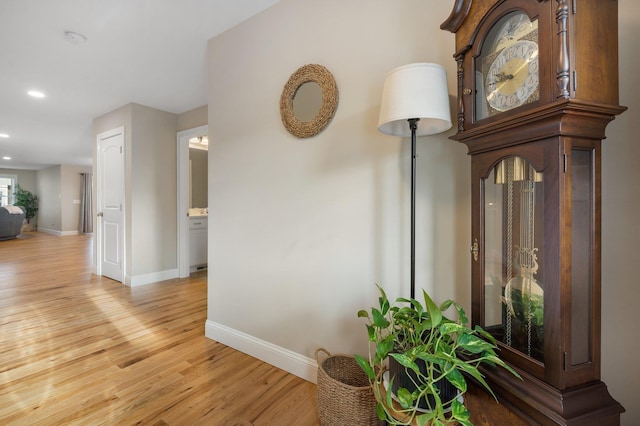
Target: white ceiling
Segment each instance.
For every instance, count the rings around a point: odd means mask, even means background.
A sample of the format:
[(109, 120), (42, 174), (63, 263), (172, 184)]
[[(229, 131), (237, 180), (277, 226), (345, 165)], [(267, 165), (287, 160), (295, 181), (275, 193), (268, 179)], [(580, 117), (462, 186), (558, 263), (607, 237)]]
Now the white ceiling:
[[(0, 0), (0, 133), (10, 134), (10, 138), (0, 138), (0, 168), (41, 169), (57, 164), (90, 165), (94, 140), (92, 133), (92, 119), (131, 102), (175, 113), (181, 113), (207, 103), (206, 45), (207, 40), (274, 4), (277, 0)], [(88, 40), (83, 44), (74, 44), (65, 39), (65, 30), (83, 34)], [(46, 93), (45, 99), (35, 99), (26, 94), (32, 88)], [(3, 160), (2, 156), (10, 156), (12, 160)]]

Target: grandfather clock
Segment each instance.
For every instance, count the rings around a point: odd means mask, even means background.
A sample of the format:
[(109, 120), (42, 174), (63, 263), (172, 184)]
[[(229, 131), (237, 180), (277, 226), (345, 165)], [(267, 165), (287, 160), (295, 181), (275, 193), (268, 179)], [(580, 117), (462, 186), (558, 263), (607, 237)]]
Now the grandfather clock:
[(485, 369), (485, 374), (501, 400), (530, 423), (573, 425), (599, 425), (618, 424), (624, 408), (612, 398), (601, 379), (601, 252), (601, 146), (607, 124), (626, 109), (618, 105), (618, 0), (456, 0), (451, 15), (440, 27), (455, 33), (458, 88), (457, 133), (452, 138), (467, 145), (472, 158), (472, 323), (485, 327), (499, 342), (502, 357), (522, 374), (522, 381), (498, 369)]

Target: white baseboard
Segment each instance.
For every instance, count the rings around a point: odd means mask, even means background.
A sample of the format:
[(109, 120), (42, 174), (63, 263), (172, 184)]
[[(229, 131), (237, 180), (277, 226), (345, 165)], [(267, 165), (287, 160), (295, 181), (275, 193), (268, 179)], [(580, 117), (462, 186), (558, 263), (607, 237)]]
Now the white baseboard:
[(77, 230), (73, 231), (62, 231), (44, 228), (38, 228), (38, 231), (41, 232), (54, 235), (61, 236), (78, 235), (79, 233)]
[(312, 383), (316, 383), (317, 377), (317, 361), (286, 349), (215, 322), (207, 320), (205, 326), (205, 336), (263, 361), (297, 376)]
[(161, 271), (145, 274), (136, 275), (126, 278), (126, 284), (132, 287), (139, 286), (156, 282), (163, 281), (176, 278), (178, 277), (178, 269), (171, 269), (169, 270)]

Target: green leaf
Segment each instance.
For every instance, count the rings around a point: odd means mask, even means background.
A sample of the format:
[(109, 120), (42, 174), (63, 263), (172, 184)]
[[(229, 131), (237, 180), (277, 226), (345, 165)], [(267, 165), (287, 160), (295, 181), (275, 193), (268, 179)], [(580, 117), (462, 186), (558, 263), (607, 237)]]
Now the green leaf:
[(389, 301), (385, 298), (381, 298), (380, 297), (379, 302), (381, 309), (381, 311), (383, 315), (387, 315), (390, 309), (390, 305)]
[(463, 363), (458, 366), (464, 372), (473, 377), (477, 381), (497, 400), (495, 395), (481, 373), (478, 370), (475, 366)]
[(382, 313), (378, 310), (374, 308), (372, 311), (373, 321), (373, 325), (378, 328), (383, 329), (389, 326), (389, 322)]
[(453, 369), (445, 376), (447, 380), (463, 393), (467, 391), (467, 384), (465, 379), (463, 375), (457, 369)]
[(461, 324), (466, 326), (469, 322), (464, 309), (458, 304), (455, 301), (453, 304), (457, 312), (459, 320), (457, 321)]
[(437, 412), (433, 411), (427, 413), (421, 414), (415, 417), (416, 422), (418, 426), (425, 426), (430, 425), (430, 422), (436, 418)]
[(367, 311), (365, 310), (359, 310), (357, 314), (357, 317), (360, 318), (369, 318), (369, 315)]
[(440, 333), (444, 335), (447, 335), (466, 331), (468, 330), (466, 327), (460, 324), (453, 322), (447, 322), (449, 323), (444, 323), (440, 325)]
[(381, 362), (387, 358), (389, 354), (394, 348), (394, 344), (392, 339), (389, 335), (387, 338), (381, 341), (376, 345), (376, 349), (374, 363), (377, 364)]
[(481, 328), (481, 327), (477, 325), (474, 327), (474, 331), (483, 338), (491, 343), (495, 345), (496, 341), (495, 337), (488, 332)]
[(369, 341), (374, 342), (376, 342), (377, 341), (376, 330), (373, 326), (369, 325), (367, 325), (366, 328), (367, 328)]
[[(386, 394), (385, 403), (387, 407), (393, 407), (392, 392), (388, 391), (390, 392), (386, 392)], [(389, 389), (393, 389), (393, 387), (394, 377), (391, 377), (389, 381), (388, 388)]]
[(495, 354), (491, 355), (487, 355), (483, 357), (482, 358), (482, 362), (488, 363), (499, 366), (506, 369), (508, 371), (515, 376), (520, 379), (522, 379), (522, 378), (512, 367), (507, 364)]
[(451, 345), (444, 341), (440, 339), (435, 343), (434, 348), (435, 346), (434, 353), (438, 353), (441, 357), (451, 358), (453, 357), (457, 357), (457, 353), (456, 355), (454, 348)]
[(379, 284), (376, 284), (376, 285), (379, 290), (381, 294), (381, 298), (385, 300), (387, 300), (387, 298), (386, 294), (383, 289)]
[(473, 426), (470, 420), (470, 414), (466, 407), (459, 401), (456, 399), (452, 402), (451, 409), (452, 418), (462, 425), (467, 426)]
[(376, 406), (376, 410), (378, 418), (381, 420), (386, 420), (387, 416), (383, 406), (382, 403), (378, 402)]
[(476, 354), (481, 353), (484, 351), (493, 349), (493, 345), (478, 337), (474, 335), (470, 334), (460, 334), (458, 338), (457, 342), (460, 347), (472, 353)]
[[(435, 356), (431, 354), (428, 354), (424, 353), (426, 354), (421, 354), (418, 358), (428, 363), (436, 365), (441, 368), (441, 372), (444, 367), (445, 363), (446, 362), (442, 359), (441, 358), (441, 354), (438, 354), (438, 356)], [(434, 375), (436, 374), (438, 373), (434, 373)]]
[(407, 389), (400, 387), (397, 392), (396, 396), (401, 406), (405, 409), (412, 407), (414, 404), (414, 400), (412, 394)]
[(355, 353), (354, 357), (357, 363), (360, 367), (365, 373), (370, 380), (374, 380), (375, 378), (375, 372), (374, 368), (370, 365), (368, 359), (364, 358), (363, 356), (356, 354)]
[(426, 291), (423, 290), (423, 295), (427, 312), (428, 312), (432, 322), (432, 327), (437, 327), (441, 323), (442, 319), (442, 313), (439, 308), (435, 303), (429, 296)]
[(456, 398), (452, 403), (451, 406), (452, 413), (454, 417), (458, 420), (467, 420), (471, 417), (469, 412), (463, 404)]
[(448, 299), (441, 303), (439, 309), (443, 312), (445, 312), (453, 303), (454, 305), (454, 301), (450, 299)]
[(400, 353), (391, 353), (390, 356), (392, 357), (399, 363), (406, 368), (409, 368), (416, 372), (419, 372), (419, 368), (417, 365), (411, 358), (404, 354)]

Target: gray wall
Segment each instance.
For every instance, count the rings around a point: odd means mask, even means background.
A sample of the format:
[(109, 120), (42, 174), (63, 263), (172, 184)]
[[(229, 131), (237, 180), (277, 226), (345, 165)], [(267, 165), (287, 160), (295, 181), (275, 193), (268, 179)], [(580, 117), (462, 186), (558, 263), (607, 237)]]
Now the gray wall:
[(92, 168), (88, 166), (77, 166), (59, 165), (37, 171), (37, 193), (39, 198), (38, 227), (39, 231), (50, 231), (57, 234), (73, 234), (78, 232), (80, 211), (80, 204), (76, 204), (73, 200), (80, 200), (81, 194), (81, 182), (80, 173), (92, 173)]
[[(455, 93), (455, 64), (452, 58), (454, 36), (438, 28), (452, 10), (449, 2), (363, 0), (310, 2), (282, 0), (269, 9), (209, 41), (209, 129), (216, 139), (209, 147), (209, 265), (208, 324), (212, 330), (232, 329), (309, 358), (319, 346), (340, 353), (363, 353), (368, 345), (364, 323), (355, 316), (358, 310), (372, 306), (377, 300), (376, 282), (384, 286), (393, 298), (409, 294), (410, 234), (410, 149), (408, 140), (381, 134), (376, 129), (384, 76), (393, 68), (412, 62), (438, 62), (447, 68), (450, 93)], [(418, 140), (417, 249), (416, 281), (438, 300), (454, 297), (465, 305), (470, 305), (469, 218), (469, 160), (464, 146), (447, 139), (452, 132)], [(322, 134), (301, 140), (286, 132), (280, 117), (279, 102), (284, 85), (295, 70), (308, 63), (321, 63), (335, 76), (340, 98), (335, 117)]]
[(176, 214), (177, 193), (176, 115), (137, 104), (132, 104), (133, 112), (131, 157), (132, 167), (129, 171), (131, 178), (130, 182), (131, 200), (129, 205), (131, 210), (131, 244), (132, 254), (131, 275), (138, 275), (177, 269), (177, 218)]
[(62, 232), (61, 189), (61, 166), (58, 165), (37, 171), (37, 191), (39, 199), (38, 226), (40, 231)]
[(177, 116), (177, 125), (176, 132), (178, 132), (202, 126), (207, 124), (208, 120), (208, 107), (209, 106), (205, 105), (182, 113)]

